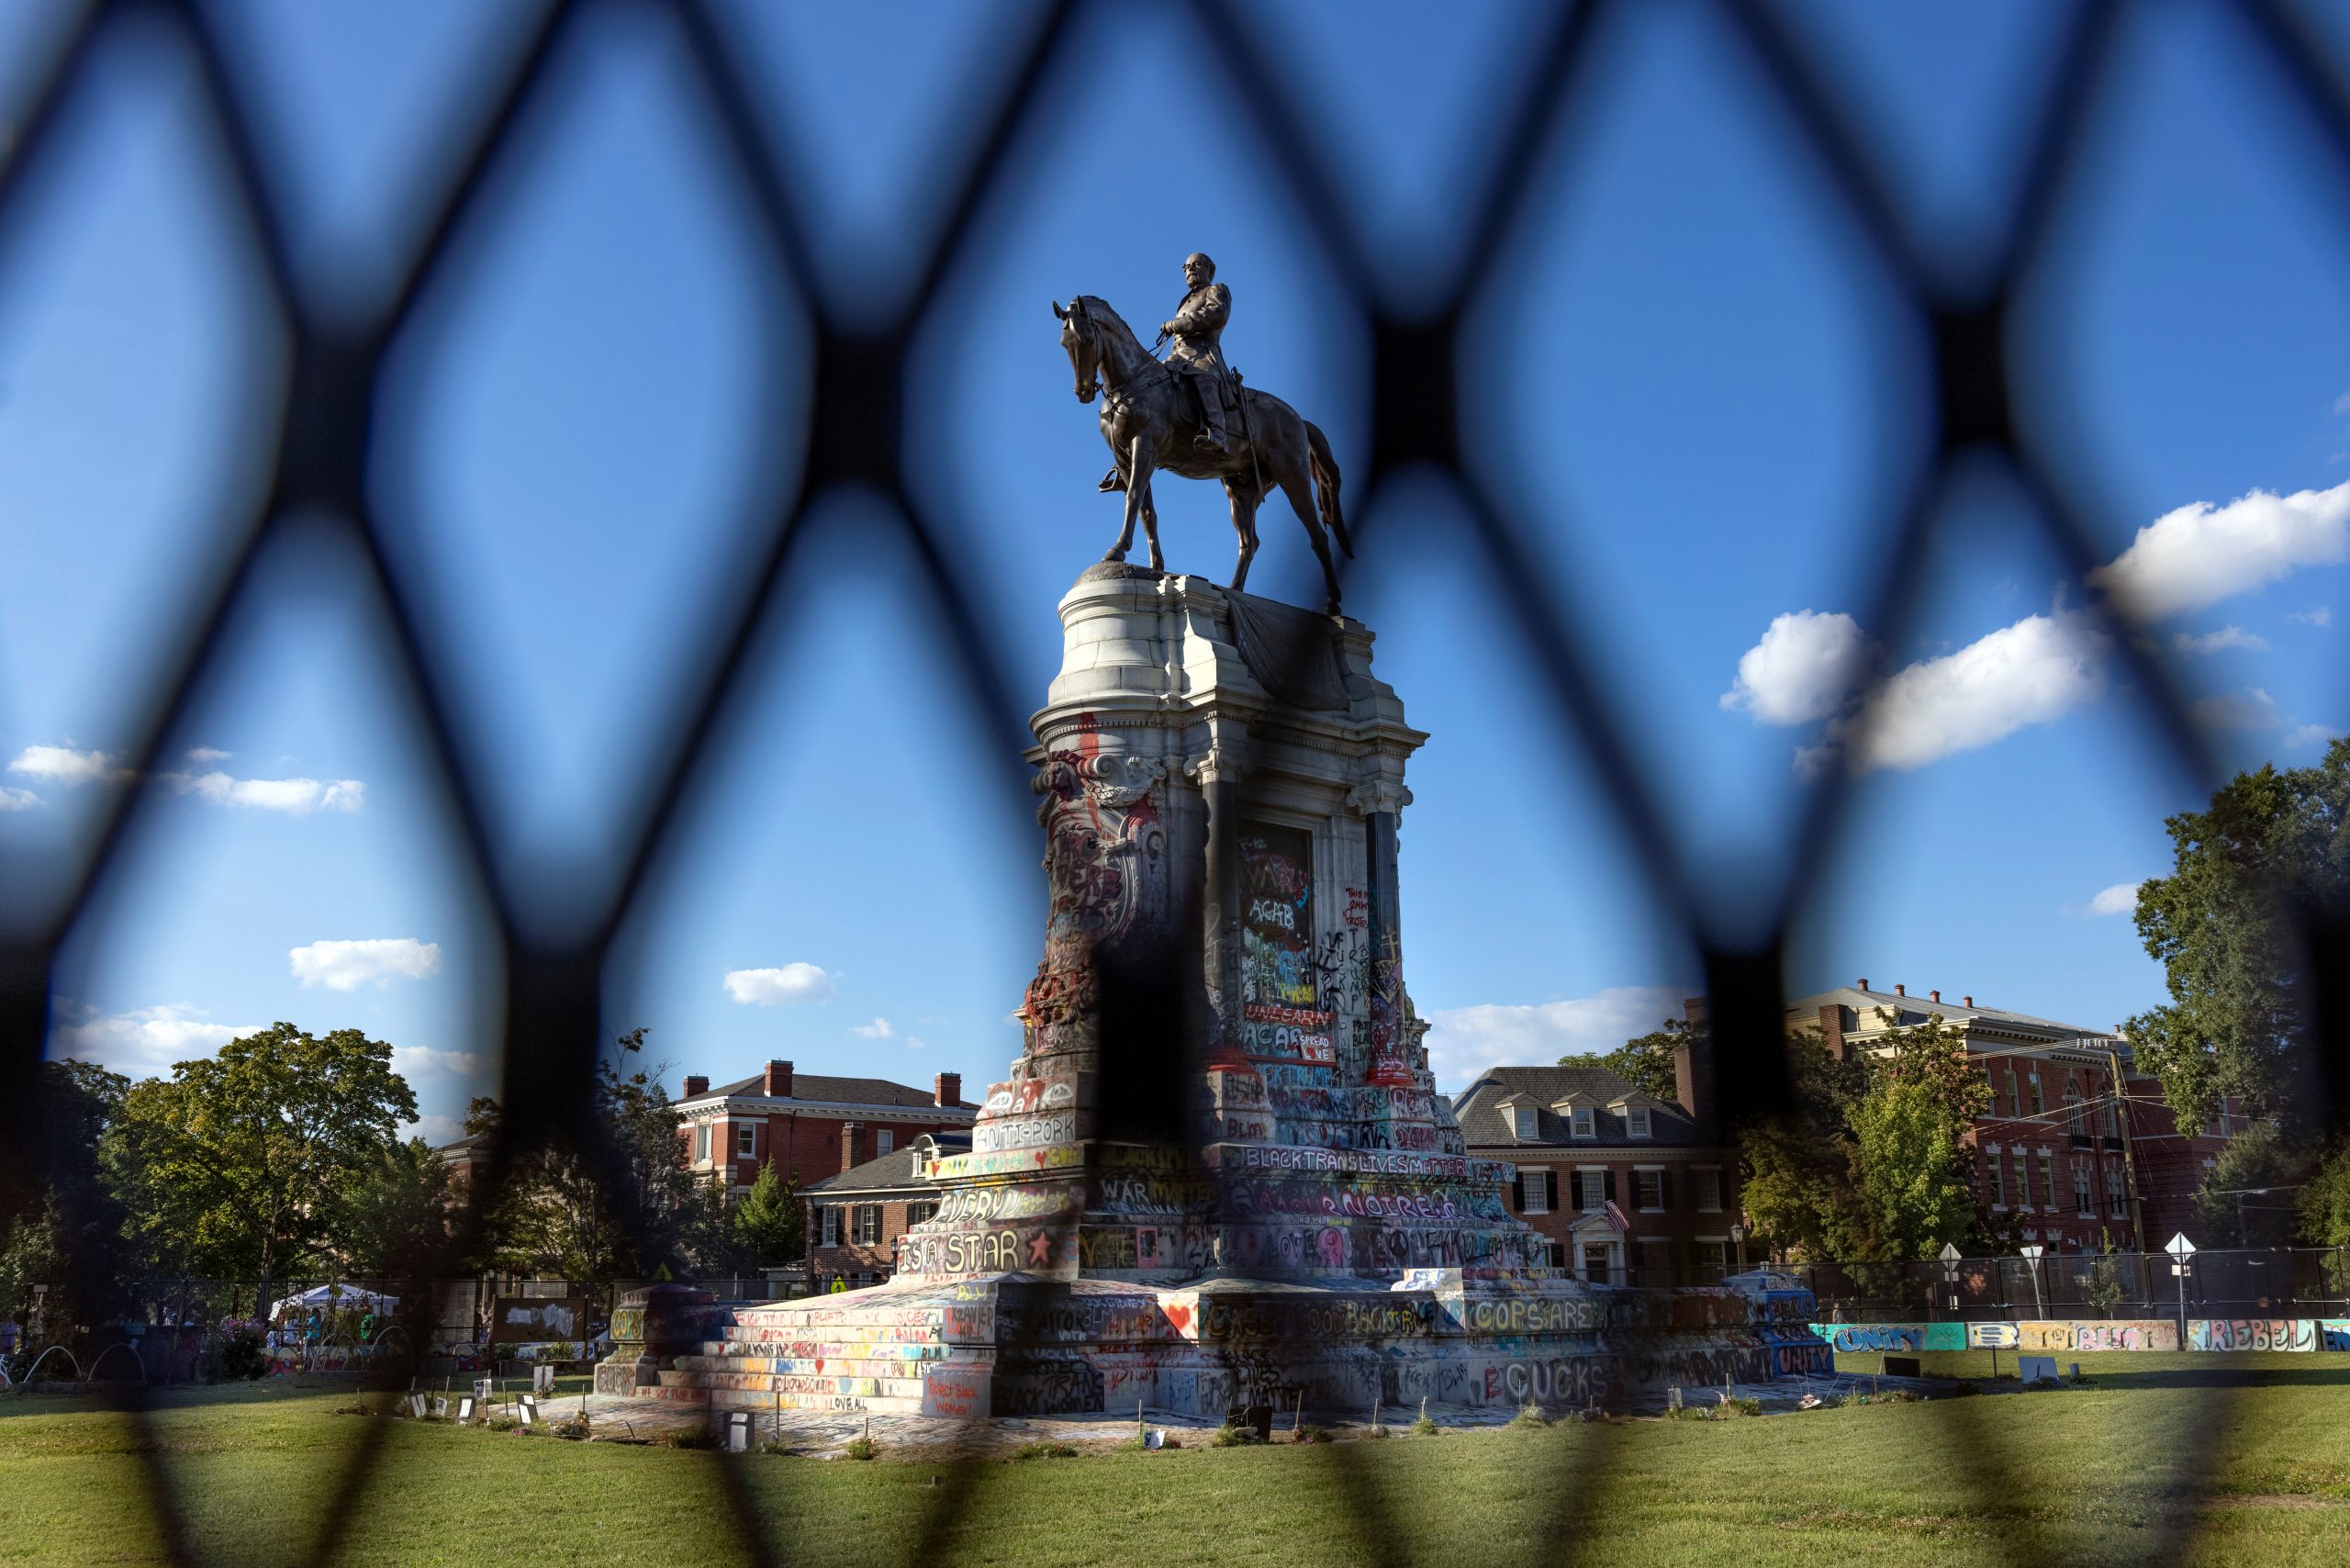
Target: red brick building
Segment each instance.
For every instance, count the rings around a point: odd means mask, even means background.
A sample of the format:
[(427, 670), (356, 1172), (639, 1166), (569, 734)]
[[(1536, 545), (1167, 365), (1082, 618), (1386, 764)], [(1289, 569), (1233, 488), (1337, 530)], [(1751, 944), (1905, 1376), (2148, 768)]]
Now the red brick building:
[(894, 1273), (897, 1242), (910, 1227), (931, 1216), (937, 1209), (938, 1189), (923, 1174), (933, 1153), (968, 1153), (971, 1139), (967, 1133), (921, 1136), (909, 1144), (811, 1185), (804, 1193), (810, 1282), (821, 1293), (837, 1277), (852, 1289), (884, 1282)]
[(776, 1164), (779, 1175), (808, 1182), (829, 1177), (906, 1147), (924, 1134), (968, 1134), (978, 1107), (961, 1101), (959, 1074), (938, 1073), (929, 1092), (886, 1080), (795, 1074), (792, 1063), (776, 1059), (755, 1076), (713, 1089), (706, 1076), (688, 1076), (675, 1105), (689, 1166), (739, 1193), (755, 1181), (761, 1163)]
[(1552, 1262), (1595, 1282), (1659, 1285), (1713, 1282), (1740, 1265), (1740, 1246), (1730, 1228), (1740, 1220), (1736, 1152), (1706, 1140), (1692, 1112), (1705, 1092), (1704, 1064), (1692, 1062), (1681, 1052), (1675, 1100), (1656, 1099), (1598, 1065), (1492, 1068), (1454, 1100), (1455, 1114), (1472, 1158), (1512, 1162), (1518, 1171), (1507, 1193), (1508, 1207), (1553, 1244)]
[(2227, 1102), (2214, 1129), (2180, 1129), (2156, 1080), (2134, 1071), (2129, 1041), (2118, 1034), (1977, 1005), (1971, 995), (1946, 1002), (1938, 990), (1912, 997), (1903, 984), (1879, 993), (1863, 981), (1800, 1000), (1788, 1008), (1789, 1028), (1816, 1031), (1839, 1057), (1863, 1049), (1890, 1028), (1920, 1025), (1935, 1015), (1961, 1035), (1969, 1057), (1985, 1073), (1994, 1102), (1966, 1137), (1976, 1151), (1981, 1195), (1995, 1217), (2013, 1217), (2025, 1240), (2062, 1252), (2159, 1249), (2171, 1235), (2186, 1228), (2206, 1170), (2245, 1125), (2234, 1102)]

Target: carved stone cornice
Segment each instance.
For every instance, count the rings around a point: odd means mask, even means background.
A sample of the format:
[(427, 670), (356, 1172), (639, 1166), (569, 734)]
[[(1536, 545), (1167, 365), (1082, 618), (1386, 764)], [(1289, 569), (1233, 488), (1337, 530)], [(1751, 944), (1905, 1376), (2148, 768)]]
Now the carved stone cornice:
[(1348, 810), (1359, 815), (1367, 815), (1382, 812), (1398, 813), (1413, 801), (1414, 796), (1400, 779), (1379, 778), (1363, 781), (1348, 791), (1344, 802)]

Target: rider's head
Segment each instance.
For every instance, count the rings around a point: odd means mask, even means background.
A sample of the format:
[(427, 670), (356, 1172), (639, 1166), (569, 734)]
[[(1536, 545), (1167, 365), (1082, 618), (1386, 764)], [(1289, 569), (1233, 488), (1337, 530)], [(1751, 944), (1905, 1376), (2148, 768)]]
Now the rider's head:
[(1197, 288), (1213, 280), (1216, 269), (1212, 259), (1203, 252), (1193, 252), (1183, 261), (1183, 274), (1188, 286)]

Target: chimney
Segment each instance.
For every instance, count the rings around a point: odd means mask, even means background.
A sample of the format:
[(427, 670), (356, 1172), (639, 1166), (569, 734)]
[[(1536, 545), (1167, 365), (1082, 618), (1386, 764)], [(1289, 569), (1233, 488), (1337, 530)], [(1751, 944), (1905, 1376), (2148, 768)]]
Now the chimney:
[(1818, 1014), (1822, 1041), (1831, 1057), (1840, 1062), (1848, 1059), (1848, 1051), (1843, 1034), (1842, 1018), (1843, 1007), (1834, 1003), (1823, 1003), (1818, 1007)]
[(1942, 999), (1939, 989), (1930, 991), (1930, 1000), (1934, 1002), (1940, 1002)]
[(862, 1125), (853, 1120), (842, 1124), (842, 1143), (841, 1171), (846, 1171), (858, 1163), (859, 1134)]
[(1857, 980), (1856, 989), (1863, 992), (1869, 991), (1870, 988), (1868, 980), (1864, 976)]
[(938, 1073), (934, 1079), (934, 1104), (940, 1107), (953, 1108), (960, 1104), (960, 1077), (958, 1073)]
[(1975, 1002), (1971, 993), (1962, 997), (1962, 1005), (1970, 1009), (1974, 1008)]
[(1894, 994), (1897, 996), (1906, 996), (1906, 984), (1902, 982), (1897, 982), (1894, 988)]
[[(1692, 1049), (1686, 1034), (1673, 1046), (1674, 1099), (1692, 1118), (1701, 1121), (1710, 1111), (1713, 1064), (1710, 1058), (1701, 1059)], [(1684, 1003), (1684, 1016), (1692, 1023), (1703, 1022), (1705, 1012), (1702, 1002), (1693, 1000)]]
[(683, 1099), (692, 1099), (706, 1095), (709, 1090), (710, 1081), (707, 1076), (698, 1075), (688, 1075), (683, 1081)]
[(767, 1098), (789, 1098), (792, 1092), (793, 1064), (789, 1060), (771, 1060), (767, 1063), (764, 1073), (763, 1092)]

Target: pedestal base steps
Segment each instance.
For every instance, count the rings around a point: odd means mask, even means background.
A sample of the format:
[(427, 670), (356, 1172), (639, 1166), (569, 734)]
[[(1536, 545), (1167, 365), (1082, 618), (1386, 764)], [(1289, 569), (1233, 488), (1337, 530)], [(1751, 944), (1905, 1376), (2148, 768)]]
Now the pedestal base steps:
[(1830, 1351), (1805, 1326), (1809, 1302), (1723, 1287), (1652, 1291), (1595, 1287), (1563, 1279), (1465, 1280), (1460, 1271), (1421, 1271), (1391, 1287), (1375, 1281), (1300, 1282), (1217, 1279), (1174, 1290), (1100, 1280), (1050, 1281), (1014, 1273), (961, 1282), (893, 1284), (789, 1304), (736, 1305), (717, 1337), (657, 1373), (659, 1398), (714, 1405), (968, 1417), (1147, 1410), (1213, 1419), (1252, 1406), (1359, 1418), (1377, 1404), (1398, 1413), (1421, 1404), (1475, 1409), (1607, 1407), (1673, 1385), (1702, 1389), (1830, 1372)]

